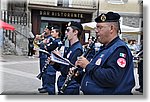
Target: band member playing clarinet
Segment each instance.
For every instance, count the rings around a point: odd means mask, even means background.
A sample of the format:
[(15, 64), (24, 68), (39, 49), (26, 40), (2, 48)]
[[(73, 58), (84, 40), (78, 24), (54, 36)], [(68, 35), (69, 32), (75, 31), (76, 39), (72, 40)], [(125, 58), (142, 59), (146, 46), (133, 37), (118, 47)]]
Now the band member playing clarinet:
[(97, 39), (100, 43), (104, 44), (103, 45), (93, 58), (91, 62), (89, 62), (86, 58), (82, 56), (77, 60), (75, 65), (78, 66), (82, 67), (85, 71), (85, 73), (82, 79), (81, 85), (81, 89), (84, 95), (128, 95), (132, 94), (132, 89), (135, 85), (135, 82), (133, 68), (133, 60), (132, 55), (129, 49), (123, 41), (119, 38), (118, 34), (120, 30), (119, 20), (121, 16), (117, 13), (111, 12), (106, 13), (108, 14), (103, 13), (95, 19), (96, 25), (96, 33)]
[[(69, 21), (68, 26), (66, 30), (67, 39), (69, 40), (70, 45), (68, 49), (66, 50), (68, 51), (64, 51), (64, 55), (63, 57), (68, 59), (72, 64), (76, 64), (75, 63), (77, 59), (77, 57), (81, 56), (83, 52), (82, 46), (80, 42), (79, 41), (79, 37), (81, 36), (83, 29), (82, 25), (80, 24), (82, 23), (76, 22), (72, 22), (74, 21), (70, 22)], [(58, 94), (69, 95), (79, 95), (80, 91), (80, 87), (79, 83), (74, 80), (71, 81), (66, 89), (63, 93), (59, 92), (61, 91), (61, 87), (62, 87), (67, 77), (69, 70), (72, 66), (70, 65), (60, 65), (59, 63), (60, 67), (61, 68), (56, 67), (58, 68), (57, 71), (58, 69), (61, 73), (61, 74), (58, 79), (57, 83), (58, 87), (58, 92), (59, 90)], [(57, 64), (55, 63), (55, 65), (59, 65)]]
[[(46, 50), (50, 53), (51, 53), (51, 51), (55, 50), (59, 51), (62, 45), (61, 38), (60, 39), (61, 35), (61, 30), (59, 26), (53, 26), (51, 29), (51, 35), (54, 39), (54, 40), (46, 44), (45, 49)], [(54, 65), (50, 65), (49, 63), (48, 67), (47, 67), (44, 75), (45, 75), (46, 83), (45, 87), (46, 85), (46, 90), (47, 90), (49, 95), (55, 95), (55, 87), (56, 75), (56, 71), (53, 66)]]

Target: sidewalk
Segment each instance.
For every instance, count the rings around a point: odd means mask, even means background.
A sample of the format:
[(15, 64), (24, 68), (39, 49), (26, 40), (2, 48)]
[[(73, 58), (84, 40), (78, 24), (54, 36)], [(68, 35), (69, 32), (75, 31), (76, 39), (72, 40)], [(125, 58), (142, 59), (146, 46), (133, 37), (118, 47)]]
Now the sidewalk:
[[(13, 63), (16, 62), (20, 62), (25, 61), (23, 62), (29, 61), (33, 61), (31, 62), (36, 61), (38, 61), (40, 59), (36, 57), (34, 58), (30, 58), (27, 56), (23, 56), (9, 55), (4, 55), (0, 57), (0, 64), (2, 62), (6, 63), (4, 62), (9, 62)], [(136, 84), (132, 91), (133, 94), (136, 95), (140, 95), (144, 94), (137, 91), (134, 90), (139, 87), (138, 76), (137, 72), (137, 68), (134, 68), (134, 72)], [(59, 72), (57, 75), (58, 78), (59, 74)], [(36, 74), (38, 72), (37, 70)], [(14, 65), (13, 67), (15, 67)]]
[(24, 56), (10, 55), (1, 55), (0, 60), (0, 61), (5, 62), (11, 61), (9, 62), (18, 61), (27, 61), (32, 60), (30, 61), (37, 60), (38, 60), (38, 57), (36, 56), (33, 58), (29, 58), (28, 56)]

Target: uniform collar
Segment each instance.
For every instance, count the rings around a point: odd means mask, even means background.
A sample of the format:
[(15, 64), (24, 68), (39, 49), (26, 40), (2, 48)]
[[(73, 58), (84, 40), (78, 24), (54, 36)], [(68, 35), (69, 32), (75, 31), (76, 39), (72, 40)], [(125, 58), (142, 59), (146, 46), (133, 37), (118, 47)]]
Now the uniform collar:
[(55, 38), (55, 40), (59, 41), (60, 40), (61, 42), (61, 38)]
[(117, 37), (112, 40), (107, 46), (102, 46), (102, 48), (106, 48), (105, 49), (110, 47), (111, 46), (120, 39), (118, 35)]
[(57, 39), (61, 39), (59, 38), (54, 38)]
[(51, 37), (53, 36), (49, 35), (44, 38), (47, 38)]
[(71, 48), (76, 45), (78, 45), (76, 44), (80, 42), (79, 41), (75, 42), (72, 46), (69, 47)]

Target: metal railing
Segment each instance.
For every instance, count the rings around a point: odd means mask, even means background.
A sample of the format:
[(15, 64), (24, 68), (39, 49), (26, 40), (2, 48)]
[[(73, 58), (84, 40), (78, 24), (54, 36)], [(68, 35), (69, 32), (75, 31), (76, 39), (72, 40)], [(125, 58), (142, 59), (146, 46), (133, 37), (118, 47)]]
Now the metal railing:
[(6, 22), (10, 24), (15, 24), (22, 25), (26, 26), (28, 23), (27, 16), (27, 12), (17, 11), (12, 11), (4, 10), (2, 11), (1, 12), (1, 18), (2, 18), (4, 22)]

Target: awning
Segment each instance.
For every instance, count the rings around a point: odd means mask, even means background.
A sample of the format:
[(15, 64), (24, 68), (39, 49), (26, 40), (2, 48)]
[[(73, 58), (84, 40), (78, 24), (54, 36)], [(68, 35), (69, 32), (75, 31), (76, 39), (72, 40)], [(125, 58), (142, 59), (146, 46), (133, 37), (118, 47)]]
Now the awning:
[[(136, 28), (123, 25), (120, 25), (121, 31), (123, 33), (131, 34), (129, 33), (134, 34), (138, 34), (142, 32), (140, 28)], [(88, 23), (83, 23), (82, 25), (84, 30), (94, 30), (96, 27), (96, 22), (90, 22)]]
[(0, 30), (2, 28), (6, 30), (13, 30), (14, 32), (15, 29), (16, 28), (11, 25), (7, 23), (2, 21), (1, 19), (0, 21)]
[(83, 23), (82, 25), (84, 30), (94, 30), (96, 27), (96, 22), (90, 22), (88, 23)]

